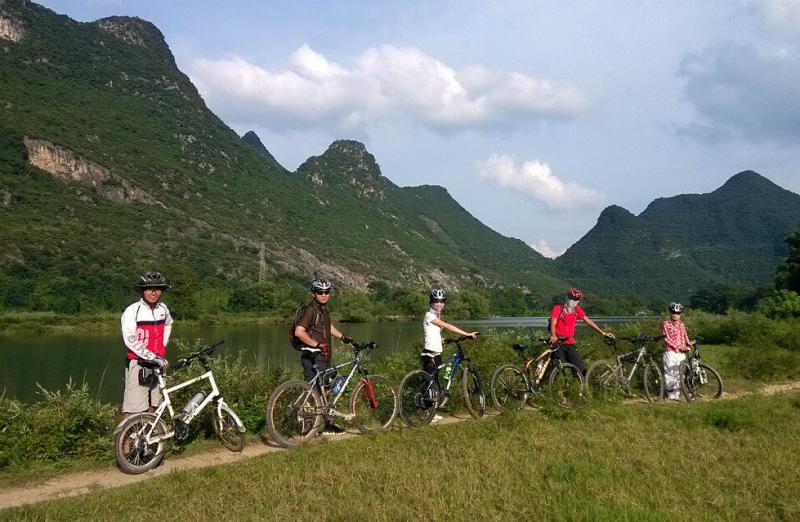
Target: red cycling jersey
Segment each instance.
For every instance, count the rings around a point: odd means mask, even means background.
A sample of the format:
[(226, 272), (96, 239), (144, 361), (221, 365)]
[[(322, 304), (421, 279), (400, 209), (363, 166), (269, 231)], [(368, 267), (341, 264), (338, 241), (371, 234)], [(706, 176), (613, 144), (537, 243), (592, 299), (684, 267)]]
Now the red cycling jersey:
[(577, 321), (585, 318), (585, 313), (578, 304), (571, 313), (562, 312), (564, 306), (560, 305), (555, 305), (552, 309), (550, 318), (555, 324), (555, 329), (557, 337), (568, 337), (562, 344), (575, 344), (574, 335)]
[(172, 325), (172, 319), (168, 309), (164, 304), (159, 302), (152, 308), (141, 299), (127, 308), (123, 313), (121, 319), (121, 326), (124, 343), (128, 349), (127, 358), (151, 360), (157, 357), (165, 358), (166, 352), (165, 348), (170, 336)]

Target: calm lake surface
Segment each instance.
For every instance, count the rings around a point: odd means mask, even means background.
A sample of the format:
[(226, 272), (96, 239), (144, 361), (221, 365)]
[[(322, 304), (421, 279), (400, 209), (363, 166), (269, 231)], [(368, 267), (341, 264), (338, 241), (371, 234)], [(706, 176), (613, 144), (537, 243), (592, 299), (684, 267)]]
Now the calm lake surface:
[[(37, 399), (38, 384), (49, 390), (61, 389), (70, 379), (78, 383), (87, 382), (92, 392), (102, 400), (112, 402), (121, 402), (123, 367), (126, 352), (119, 332), (100, 334), (79, 333), (69, 334), (17, 335), (0, 335), (0, 394), (27, 402)], [(167, 355), (172, 362), (176, 358), (175, 340), (191, 341), (197, 339), (209, 343), (224, 339), (226, 343), (220, 350), (234, 355), (241, 353), (246, 362), (265, 371), (275, 367), (299, 365), (299, 354), (288, 345), (286, 325), (249, 326), (196, 328), (182, 328), (176, 321)], [(414, 345), (421, 345), (422, 333), (421, 321), (347, 324), (341, 325), (344, 332), (359, 341), (375, 341), (379, 346), (371, 356), (371, 360), (377, 360), (389, 353), (416, 349)], [(477, 321), (452, 321), (464, 329), (484, 330), (488, 328), (544, 328), (548, 319), (543, 317), (495, 318)], [(605, 323), (623, 322), (635, 319), (627, 317), (595, 317), (595, 321)]]

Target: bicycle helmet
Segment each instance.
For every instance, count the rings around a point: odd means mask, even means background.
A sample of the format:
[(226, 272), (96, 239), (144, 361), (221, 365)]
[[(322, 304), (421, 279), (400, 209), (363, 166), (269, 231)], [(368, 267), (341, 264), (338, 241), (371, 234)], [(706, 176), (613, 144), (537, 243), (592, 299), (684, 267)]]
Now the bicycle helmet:
[(136, 287), (140, 289), (153, 288), (159, 288), (163, 290), (171, 288), (171, 287), (167, 282), (163, 274), (157, 271), (147, 271), (139, 277), (137, 282)]
[(672, 302), (669, 306), (669, 311), (672, 313), (681, 313), (683, 308), (682, 303)]
[(583, 297), (584, 295), (582, 291), (577, 288), (570, 288), (567, 292), (566, 294), (569, 299), (580, 301)]
[(433, 288), (430, 292), (430, 302), (439, 301), (446, 301), (447, 297), (446, 296), (446, 292), (441, 288)]
[(312, 292), (317, 291), (321, 291), (330, 290), (332, 286), (330, 282), (327, 278), (316, 277), (310, 281), (310, 288)]

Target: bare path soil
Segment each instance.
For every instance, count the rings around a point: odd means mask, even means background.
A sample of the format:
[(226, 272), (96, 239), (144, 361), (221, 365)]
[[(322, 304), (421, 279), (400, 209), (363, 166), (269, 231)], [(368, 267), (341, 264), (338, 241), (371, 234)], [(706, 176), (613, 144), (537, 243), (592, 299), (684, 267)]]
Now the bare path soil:
[[(0, 510), (2, 509), (64, 497), (79, 495), (97, 490), (113, 488), (152, 479), (175, 471), (201, 468), (238, 461), (266, 454), (286, 450), (270, 443), (257, 442), (248, 444), (241, 453), (230, 452), (222, 447), (182, 458), (177, 458), (167, 455), (162, 464), (156, 469), (140, 475), (128, 475), (121, 472), (115, 467), (65, 474), (47, 480), (43, 482), (8, 488), (0, 488)], [(800, 390), (800, 381), (782, 383), (768, 384), (755, 391), (724, 393), (722, 399), (733, 399), (744, 396), (755, 394), (768, 396)], [(348, 439), (357, 436), (357, 432), (350, 430), (340, 434), (326, 434), (322, 436), (332, 442)], [(465, 421), (471, 418), (466, 414), (443, 417), (439, 424), (448, 424)]]

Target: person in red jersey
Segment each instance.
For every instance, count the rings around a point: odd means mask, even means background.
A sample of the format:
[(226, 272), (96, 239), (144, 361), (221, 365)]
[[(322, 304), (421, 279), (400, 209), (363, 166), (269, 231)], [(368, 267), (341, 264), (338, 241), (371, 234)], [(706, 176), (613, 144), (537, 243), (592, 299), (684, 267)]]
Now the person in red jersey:
[(127, 349), (125, 376), (125, 385), (122, 409), (123, 416), (127, 417), (135, 413), (154, 411), (161, 401), (161, 396), (153, 378), (148, 385), (146, 375), (148, 370), (139, 365), (140, 360), (152, 361), (162, 368), (169, 366), (166, 356), (166, 348), (171, 332), (173, 320), (166, 305), (160, 301), (163, 292), (170, 288), (161, 272), (149, 271), (140, 276), (136, 285), (142, 296), (140, 300), (127, 307), (121, 317), (121, 328), (124, 343)]
[(565, 338), (561, 344), (561, 350), (557, 351), (553, 356), (573, 365), (584, 375), (586, 374), (586, 367), (575, 346), (574, 334), (577, 321), (582, 320), (593, 329), (605, 337), (615, 339), (614, 334), (603, 330), (587, 316), (579, 304), (584, 295), (578, 288), (572, 288), (567, 291), (565, 303), (552, 307), (549, 324), (550, 344), (555, 345), (559, 338)]

